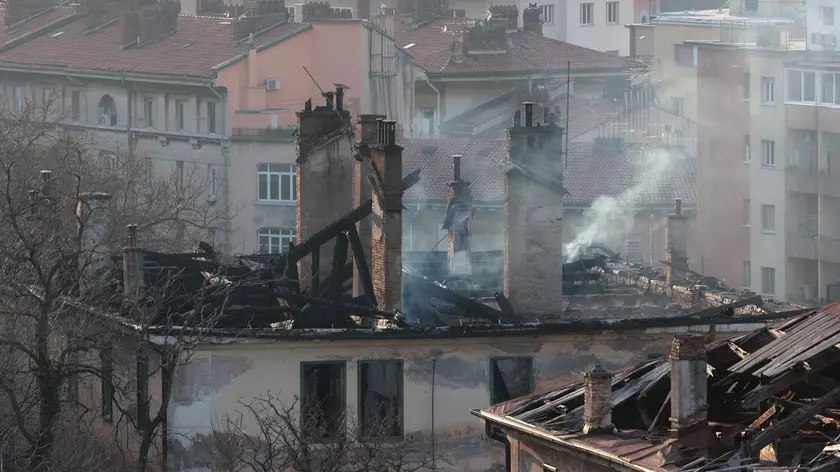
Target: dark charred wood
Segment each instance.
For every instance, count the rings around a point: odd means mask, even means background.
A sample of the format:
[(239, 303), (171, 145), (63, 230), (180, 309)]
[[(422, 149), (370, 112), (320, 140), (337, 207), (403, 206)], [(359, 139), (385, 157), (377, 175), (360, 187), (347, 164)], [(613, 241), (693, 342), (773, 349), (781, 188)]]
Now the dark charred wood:
[(373, 306), (377, 306), (377, 301), (374, 292), (372, 280), (370, 272), (359, 235), (355, 225), (352, 225), (347, 231), (348, 240), (353, 253), (353, 257), (358, 271), (361, 285), (368, 305)]
[(339, 233), (336, 237), (336, 241), (332, 263), (332, 272), (328, 286), (329, 292), (329, 298), (335, 300), (339, 298), (342, 292), (343, 281), (347, 280), (341, 278), (345, 268), (347, 259), (349, 242), (345, 233)]
[(320, 252), (321, 246), (313, 250), (311, 254), (311, 265), (310, 269), (311, 273), (310, 293), (317, 293), (320, 288)]

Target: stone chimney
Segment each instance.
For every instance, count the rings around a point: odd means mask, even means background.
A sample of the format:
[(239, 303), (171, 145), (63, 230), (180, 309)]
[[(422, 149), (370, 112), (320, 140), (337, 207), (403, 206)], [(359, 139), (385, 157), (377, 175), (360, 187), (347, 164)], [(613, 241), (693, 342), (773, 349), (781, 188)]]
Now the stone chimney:
[(56, 3), (52, 0), (6, 0), (5, 9), (5, 27), (9, 27), (15, 24), (33, 17), (53, 8)]
[(675, 214), (668, 215), (667, 238), (668, 245), (667, 249), (669, 263), (666, 273), (668, 286), (676, 284), (684, 283), (686, 279), (686, 273), (684, 268), (688, 268), (688, 249), (687, 245), (688, 217), (682, 213), (682, 203), (681, 199), (676, 199), (675, 206)]
[(124, 248), (123, 255), (123, 268), (124, 296), (128, 299), (136, 300), (144, 296), (145, 290), (144, 256), (142, 248), (139, 247), (137, 235), (137, 225), (131, 224), (127, 226), (128, 232), (128, 245)]
[(449, 202), (444, 227), (449, 233), (448, 237), (449, 245), (448, 255), (450, 274), (455, 275), (464, 275), (471, 274), (471, 252), (470, 248), (472, 205), (470, 183), (462, 179), (461, 170), (462, 155), (454, 155), (453, 160), (454, 176), (453, 180), (449, 185)]
[[(349, 112), (336, 110), (336, 92), (326, 92), (323, 105), (313, 108), (310, 99), (306, 103), (304, 110), (298, 113), (296, 175), (297, 241), (303, 241), (329, 225), (353, 208), (353, 164), (350, 134), (351, 118)], [(298, 265), (301, 282), (311, 278), (310, 288), (320, 289), (320, 282), (331, 274), (335, 239), (322, 246), (320, 251)]]
[(539, 35), (543, 35), (542, 21), (540, 17), (540, 11), (538, 3), (531, 3), (522, 13), (523, 25), (523, 29)]
[(674, 337), (670, 354), (671, 372), (671, 426), (669, 436), (678, 439), (683, 436), (692, 434), (708, 426), (707, 415), (707, 367), (705, 347), (702, 337), (689, 334), (681, 334)]
[(549, 126), (533, 126), (534, 103), (525, 103), (525, 126), (521, 125), (520, 110), (514, 114), (514, 126), (508, 129), (508, 153), (506, 165), (504, 220), (504, 292), (516, 313), (551, 314), (561, 312), (563, 307), (562, 286), (563, 243), (562, 234), (563, 200), (562, 173), (563, 128), (557, 126), (555, 117), (550, 113)]
[(600, 365), (596, 365), (594, 368), (584, 374), (584, 417), (583, 434), (599, 434), (612, 433), (614, 429), (612, 422), (612, 384), (613, 374), (606, 371)]
[(375, 295), (380, 309), (388, 311), (401, 309), (402, 293), (402, 148), (396, 144), (396, 121), (381, 121), (378, 131), (379, 143), (372, 147), (373, 180), (372, 184), (373, 204), (371, 237), (371, 271)]
[(231, 12), (231, 17), (236, 19), (233, 23), (233, 37), (234, 41), (243, 41), (265, 29), (270, 27), (287, 21), (287, 13), (285, 5), (285, 0), (258, 0), (253, 7), (242, 11), (234, 7)]
[[(359, 207), (370, 198), (372, 189), (370, 183), (372, 153), (370, 148), (378, 143), (379, 121), (384, 120), (385, 115), (362, 114), (356, 119), (354, 136), (357, 154), (355, 158), (353, 179), (354, 183), (354, 207)], [(356, 224), (366, 260), (370, 260), (371, 238), (371, 218), (364, 218)], [(355, 267), (353, 279), (353, 297), (363, 296), (363, 290), (358, 273), (358, 267)]]
[(106, 241), (109, 224), (111, 195), (107, 193), (91, 192), (80, 195), (76, 205), (76, 215), (82, 227), (81, 238), (82, 238), (79, 257), (80, 275), (80, 289), (83, 294), (88, 294), (104, 286), (104, 276), (108, 266), (108, 256), (110, 252), (110, 248)]

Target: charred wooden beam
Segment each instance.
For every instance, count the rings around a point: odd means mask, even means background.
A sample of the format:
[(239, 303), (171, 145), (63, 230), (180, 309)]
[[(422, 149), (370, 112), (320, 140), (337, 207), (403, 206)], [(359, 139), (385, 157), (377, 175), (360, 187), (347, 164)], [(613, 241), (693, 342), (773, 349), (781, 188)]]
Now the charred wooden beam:
[(347, 230), (347, 237), (353, 253), (353, 257), (358, 271), (363, 292), (368, 304), (372, 306), (377, 306), (377, 302), (374, 291), (371, 275), (363, 249), (359, 234), (354, 223)]
[(329, 286), (329, 295), (331, 299), (336, 300), (341, 294), (343, 283), (346, 279), (341, 279), (342, 273), (346, 265), (349, 242), (345, 233), (339, 233), (336, 237), (336, 241), (332, 263), (332, 274)]
[(498, 292), (493, 295), (498, 304), (502, 312), (506, 317), (511, 318), (515, 318), (515, 313), (512, 306), (507, 298), (502, 293)]
[[(283, 272), (283, 276), (289, 287), (294, 293), (300, 293), (300, 285), (298, 268), (297, 263), (291, 262), (286, 256), (282, 262), (284, 265)], [(295, 248), (294, 243), (290, 242), (289, 245), (289, 253), (293, 252)]]
[(753, 408), (759, 405), (761, 402), (794, 385), (805, 380), (809, 375), (813, 375), (830, 366), (840, 361), (840, 354), (835, 350), (822, 353), (807, 363), (807, 365), (784, 374), (764, 385), (760, 386), (746, 394), (742, 399), (741, 404), (743, 408)]
[[(343, 286), (346, 281), (352, 278), (354, 266), (352, 262), (350, 263), (346, 263), (340, 272), (332, 274), (324, 280), (324, 282), (320, 292), (315, 296), (322, 297), (326, 297), (330, 295), (331, 291), (334, 287), (334, 284), (337, 283)], [(340, 293), (341, 294), (347, 293), (343, 289)], [(365, 304), (363, 300), (361, 304)]]
[(411, 283), (416, 284), (427, 290), (429, 295), (434, 298), (451, 304), (465, 311), (465, 316), (483, 318), (493, 321), (497, 321), (501, 320), (503, 314), (501, 311), (469, 298), (459, 295), (453, 291), (423, 277), (403, 271), (403, 280), (411, 280)]
[(320, 268), (320, 251), (321, 247), (319, 246), (312, 251), (311, 256), (311, 284), (310, 293), (317, 293), (320, 288), (320, 278), (319, 274)]
[(810, 420), (816, 415), (840, 399), (840, 387), (837, 387), (812, 404), (799, 409), (793, 412), (786, 418), (772, 425), (763, 431), (754, 438), (750, 445), (750, 450), (753, 454), (757, 454), (761, 449), (771, 443), (779, 437), (784, 436), (796, 430)]
[(760, 295), (756, 295), (754, 296), (745, 298), (732, 303), (711, 307), (694, 312), (688, 313), (687, 316), (700, 317), (710, 317), (715, 316), (730, 310), (747, 306), (754, 305), (759, 307), (762, 306), (762, 299)]
[[(372, 211), (372, 198), (349, 212), (326, 227), (311, 236), (290, 251), (287, 257), (290, 263), (295, 263), (308, 255), (341, 232), (346, 231), (357, 222), (369, 215)], [(403, 191), (409, 189), (419, 181), (420, 171), (419, 169), (403, 178)]]
[(332, 310), (343, 312), (343, 314), (374, 318), (392, 318), (391, 314), (380, 312), (368, 306), (363, 306), (336, 302), (306, 295), (286, 293), (288, 294), (279, 294), (278, 297), (293, 303), (310, 305), (328, 307)]

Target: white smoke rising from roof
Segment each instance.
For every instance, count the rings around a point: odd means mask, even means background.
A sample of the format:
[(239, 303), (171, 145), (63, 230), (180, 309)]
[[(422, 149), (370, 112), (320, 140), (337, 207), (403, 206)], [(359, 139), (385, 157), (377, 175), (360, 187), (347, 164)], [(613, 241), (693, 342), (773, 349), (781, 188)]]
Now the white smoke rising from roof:
[(652, 149), (641, 154), (637, 163), (636, 175), (633, 181), (638, 182), (617, 197), (604, 195), (597, 197), (584, 213), (584, 227), (579, 231), (574, 240), (563, 247), (567, 260), (574, 260), (581, 256), (581, 251), (593, 243), (609, 243), (623, 238), (632, 229), (634, 218), (634, 209), (646, 193), (655, 192), (665, 181), (668, 170), (685, 157), (662, 149)]

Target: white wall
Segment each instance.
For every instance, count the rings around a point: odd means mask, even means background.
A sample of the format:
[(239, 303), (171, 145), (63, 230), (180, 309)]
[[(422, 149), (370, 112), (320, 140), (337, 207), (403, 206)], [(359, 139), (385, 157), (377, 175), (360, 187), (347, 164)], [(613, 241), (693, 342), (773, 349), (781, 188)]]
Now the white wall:
[[(566, 42), (601, 51), (618, 51), (621, 56), (629, 56), (629, 34), (624, 25), (634, 22), (633, 13), (633, 0), (619, 0), (619, 18), (615, 24), (607, 24), (607, 2), (600, 0), (568, 0), (565, 16)], [(592, 24), (588, 26), (581, 25), (581, 6), (585, 3), (593, 3), (593, 9)], [(551, 37), (546, 30), (544, 30), (545, 35)], [(562, 14), (558, 18), (559, 22), (562, 18)]]
[[(836, 50), (840, 45), (840, 9), (840, 3), (836, 0), (808, 0), (806, 5), (807, 11), (807, 28), (808, 32), (807, 45), (808, 49), (816, 51), (829, 50)], [(814, 34), (829, 35), (834, 35), (834, 47), (827, 47), (822, 44), (813, 41)], [(826, 25), (825, 22), (832, 23), (825, 18), (826, 13), (830, 13), (833, 8), (833, 25)], [(824, 7), (829, 7), (828, 12)]]

